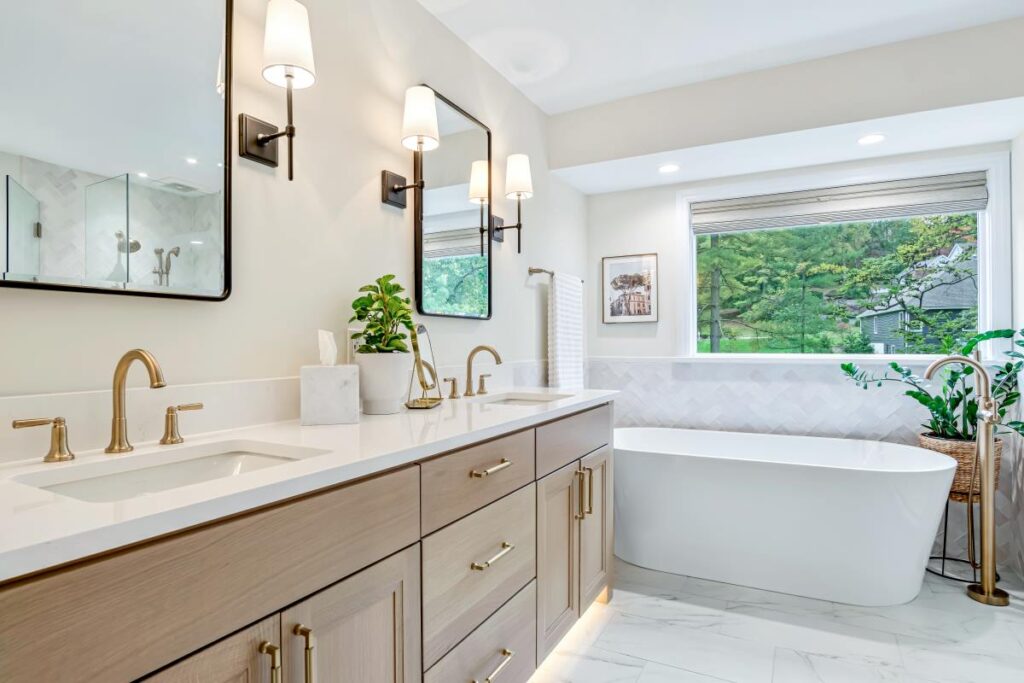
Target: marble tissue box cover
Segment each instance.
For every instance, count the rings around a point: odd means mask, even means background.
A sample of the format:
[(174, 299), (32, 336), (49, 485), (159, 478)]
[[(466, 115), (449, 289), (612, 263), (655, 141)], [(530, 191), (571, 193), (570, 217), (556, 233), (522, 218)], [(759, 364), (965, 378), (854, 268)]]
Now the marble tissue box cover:
[(360, 416), (359, 381), (358, 367), (354, 365), (338, 365), (332, 366), (319, 365), (300, 367), (300, 418), (302, 426), (346, 424), (358, 423)]

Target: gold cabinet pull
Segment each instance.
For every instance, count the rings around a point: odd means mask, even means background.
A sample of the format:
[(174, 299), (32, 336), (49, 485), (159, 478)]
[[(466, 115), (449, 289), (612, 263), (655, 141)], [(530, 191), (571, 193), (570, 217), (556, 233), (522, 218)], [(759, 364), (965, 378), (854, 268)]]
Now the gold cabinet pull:
[(508, 666), (515, 654), (515, 652), (503, 647), (499, 652), (503, 657), (502, 661), (482, 682), (474, 679), (473, 683), (492, 683), (503, 670)]
[(594, 469), (590, 467), (585, 467), (584, 469), (587, 475), (588, 484), (587, 485), (588, 490), (587, 499), (587, 506), (584, 515), (590, 515), (594, 513)]
[(512, 466), (514, 463), (506, 458), (502, 458), (499, 464), (483, 470), (473, 470), (469, 473), (472, 478), (483, 478), (501, 471)]
[(515, 549), (515, 545), (507, 542), (502, 542), (500, 551), (492, 557), (482, 563), (475, 562), (471, 563), (471, 570), (483, 571), (491, 566), (510, 552)]
[(293, 629), (293, 634), (304, 638), (304, 657), (305, 661), (304, 668), (304, 679), (305, 683), (313, 683), (314, 679), (313, 673), (314, 659), (313, 655), (314, 647), (312, 641), (312, 637), (313, 633), (312, 629), (301, 624), (296, 624)]
[(280, 648), (266, 641), (262, 641), (258, 647), (259, 652), (270, 657), (271, 675), (270, 679), (271, 683), (281, 683), (281, 675), (282, 669)]
[(576, 520), (581, 520), (585, 518), (586, 514), (585, 499), (585, 483), (584, 479), (586, 474), (584, 470), (581, 469), (576, 471), (576, 475), (578, 487), (578, 510), (575, 516)]

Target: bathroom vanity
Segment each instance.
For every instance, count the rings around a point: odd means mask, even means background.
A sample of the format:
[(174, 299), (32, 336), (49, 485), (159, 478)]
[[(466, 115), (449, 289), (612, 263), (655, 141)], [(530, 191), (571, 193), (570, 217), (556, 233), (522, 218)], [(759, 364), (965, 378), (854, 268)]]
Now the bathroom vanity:
[(195, 449), (229, 441), (238, 449), (308, 449), (306, 457), (243, 475), (122, 500), (85, 500), (93, 492), (56, 482), (48, 472), (103, 466), (118, 459), (156, 457), (157, 450), (143, 448), (129, 456), (85, 456), (81, 464), (42, 465), (0, 481), (0, 493), (8, 495), (0, 551), (0, 673), (2, 681), (161, 681), (247, 680), (262, 683), (326, 681), (433, 683), (499, 679), (503, 683), (523, 683), (593, 601), (608, 596), (612, 549), (611, 392), (588, 391), (530, 406), (492, 399), (448, 401), (439, 410), (364, 418), (362, 424), (305, 429), (291, 423), (252, 428), (192, 440)]

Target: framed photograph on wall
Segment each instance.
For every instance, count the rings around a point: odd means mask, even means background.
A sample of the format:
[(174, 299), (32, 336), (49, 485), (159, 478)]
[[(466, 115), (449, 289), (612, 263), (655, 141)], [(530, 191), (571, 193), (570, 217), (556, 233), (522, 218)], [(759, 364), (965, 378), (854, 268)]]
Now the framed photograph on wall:
[(603, 279), (603, 323), (621, 323), (658, 322), (658, 265), (657, 254), (640, 254), (602, 258)]

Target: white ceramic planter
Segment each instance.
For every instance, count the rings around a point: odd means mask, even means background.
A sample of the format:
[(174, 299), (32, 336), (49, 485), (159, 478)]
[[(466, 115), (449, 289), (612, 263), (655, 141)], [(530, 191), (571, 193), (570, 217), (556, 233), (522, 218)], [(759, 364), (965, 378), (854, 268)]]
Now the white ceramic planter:
[(399, 412), (407, 395), (413, 362), (413, 353), (355, 353), (354, 357), (360, 371), (359, 386), (362, 412), (366, 414), (393, 414)]

